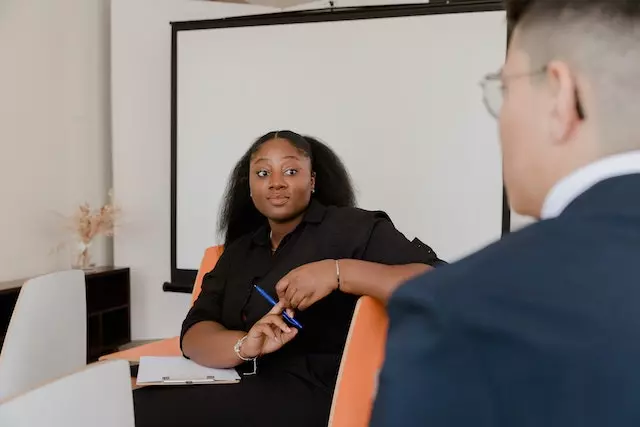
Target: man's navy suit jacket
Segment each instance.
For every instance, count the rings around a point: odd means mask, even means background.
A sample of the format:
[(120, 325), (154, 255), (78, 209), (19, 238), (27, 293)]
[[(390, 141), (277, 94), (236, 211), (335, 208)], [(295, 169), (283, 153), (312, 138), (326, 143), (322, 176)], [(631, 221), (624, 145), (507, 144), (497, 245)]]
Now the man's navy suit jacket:
[(389, 304), (390, 325), (385, 364), (381, 374), (371, 426), (479, 427), (492, 426), (518, 427), (581, 426), (640, 427), (640, 173), (608, 179), (597, 184), (572, 202), (559, 217), (538, 222), (456, 263), (433, 270), (397, 289)]

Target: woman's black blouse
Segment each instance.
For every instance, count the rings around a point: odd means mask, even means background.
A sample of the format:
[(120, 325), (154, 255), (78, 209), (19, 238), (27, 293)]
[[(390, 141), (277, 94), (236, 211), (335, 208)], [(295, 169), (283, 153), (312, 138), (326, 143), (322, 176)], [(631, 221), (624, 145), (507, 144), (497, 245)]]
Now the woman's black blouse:
[[(300, 225), (284, 239), (274, 254), (271, 250), (268, 224), (253, 234), (242, 237), (226, 248), (214, 269), (204, 276), (201, 293), (182, 324), (181, 341), (188, 329), (198, 322), (214, 321), (231, 330), (247, 331), (271, 309), (270, 305), (252, 287), (256, 283), (276, 299), (275, 284), (290, 271), (302, 265), (327, 259), (357, 259), (389, 265), (420, 263), (435, 265), (441, 262), (428, 246), (411, 242), (395, 228), (387, 215), (382, 212), (372, 212), (354, 208), (327, 207), (316, 201), (312, 201)], [(258, 360), (258, 370), (281, 371), (331, 393), (335, 384), (341, 356), (355, 306), (358, 297), (336, 291), (304, 311), (296, 313), (296, 319), (304, 326), (295, 339), (280, 350)]]

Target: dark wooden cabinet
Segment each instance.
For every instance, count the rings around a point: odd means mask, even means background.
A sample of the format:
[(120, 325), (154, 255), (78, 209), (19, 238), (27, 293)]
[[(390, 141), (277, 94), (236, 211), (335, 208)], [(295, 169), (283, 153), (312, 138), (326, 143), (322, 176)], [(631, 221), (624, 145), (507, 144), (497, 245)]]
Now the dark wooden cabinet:
[[(118, 350), (118, 347), (131, 341), (130, 286), (130, 272), (128, 268), (106, 267), (100, 267), (86, 272), (85, 271), (87, 311), (87, 358), (89, 363), (95, 361), (101, 356)], [(18, 297), (21, 285), (25, 280), (0, 283), (0, 348), (4, 339), (14, 307)]]
[(128, 268), (100, 268), (86, 273), (87, 317), (87, 353), (89, 362), (94, 361), (101, 356), (118, 350), (118, 347), (131, 341), (130, 324), (130, 272)]

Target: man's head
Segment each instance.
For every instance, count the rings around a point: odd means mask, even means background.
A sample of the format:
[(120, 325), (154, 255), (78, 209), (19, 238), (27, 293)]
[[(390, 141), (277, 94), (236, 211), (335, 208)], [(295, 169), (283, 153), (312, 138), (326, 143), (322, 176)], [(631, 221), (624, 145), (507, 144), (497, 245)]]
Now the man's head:
[(504, 164), (504, 176), (510, 201), (517, 212), (538, 217), (547, 194), (554, 184), (576, 169), (607, 155), (640, 148), (640, 0), (507, 0), (507, 11), (512, 34), (505, 66), (493, 84), (502, 85), (503, 105), (494, 113), (499, 114)]

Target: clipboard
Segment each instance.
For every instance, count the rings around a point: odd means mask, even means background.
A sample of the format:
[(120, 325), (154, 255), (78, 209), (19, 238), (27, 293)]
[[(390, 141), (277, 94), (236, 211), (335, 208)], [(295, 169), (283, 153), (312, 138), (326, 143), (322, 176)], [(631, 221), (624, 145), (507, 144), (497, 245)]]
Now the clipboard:
[(209, 384), (231, 384), (240, 382), (240, 377), (235, 369), (222, 369), (210, 368), (199, 365), (192, 361), (183, 357), (164, 357), (142, 356), (140, 360), (136, 381), (136, 385), (140, 386), (155, 385), (186, 385)]

